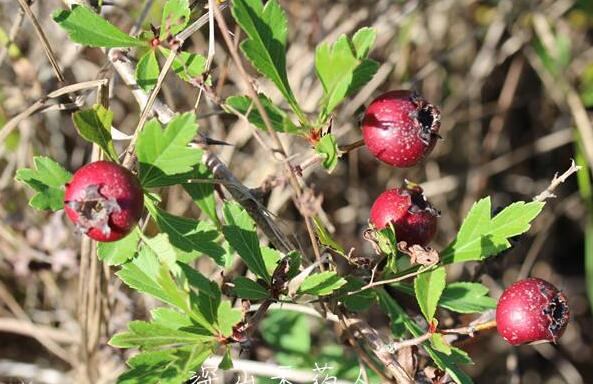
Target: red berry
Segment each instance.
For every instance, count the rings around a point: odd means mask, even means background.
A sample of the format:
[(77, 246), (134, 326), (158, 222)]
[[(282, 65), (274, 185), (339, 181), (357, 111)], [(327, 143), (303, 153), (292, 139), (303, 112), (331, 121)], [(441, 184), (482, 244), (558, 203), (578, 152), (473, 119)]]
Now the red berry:
[(498, 332), (506, 341), (513, 345), (539, 341), (550, 341), (555, 342), (563, 333), (569, 320), (569, 309), (565, 295), (550, 283), (537, 278), (528, 278), (514, 283), (505, 290), (499, 300), (496, 311), (496, 319)]
[(395, 230), (397, 241), (404, 241), (409, 245), (417, 244), (422, 245), (428, 244), (435, 235), (437, 226), (437, 219), (439, 212), (431, 206), (422, 193), (422, 189), (417, 186), (388, 190), (382, 193), (374, 202), (370, 212), (370, 221), (376, 229), (380, 230), (386, 227), (389, 223), (393, 223)]
[(115, 241), (127, 235), (138, 221), (143, 209), (143, 192), (137, 177), (125, 168), (110, 161), (97, 161), (86, 165), (77, 170), (67, 187), (65, 193), (64, 206), (66, 214), (79, 230), (95, 240), (103, 242)]
[(415, 165), (431, 152), (438, 138), (438, 133), (440, 126), (440, 113), (437, 107), (429, 103), (416, 93), (405, 90), (397, 90), (385, 93), (376, 98), (367, 108), (363, 121), (363, 138), (368, 149), (380, 160), (395, 167), (411, 167)]

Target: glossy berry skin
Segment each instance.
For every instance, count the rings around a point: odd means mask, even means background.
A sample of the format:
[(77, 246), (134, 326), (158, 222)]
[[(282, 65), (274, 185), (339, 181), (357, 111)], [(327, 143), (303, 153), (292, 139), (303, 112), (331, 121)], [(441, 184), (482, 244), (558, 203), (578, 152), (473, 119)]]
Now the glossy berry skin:
[(65, 191), (64, 208), (67, 215), (80, 231), (86, 234), (93, 239), (102, 242), (109, 242), (119, 240), (128, 234), (134, 227), (140, 218), (143, 208), (143, 191), (137, 178), (127, 169), (117, 164), (107, 161), (97, 161), (86, 165), (77, 170)]
[(368, 107), (365, 113), (362, 124), (362, 131), (365, 144), (371, 153), (380, 160), (395, 167), (411, 167), (415, 165), (431, 152), (439, 137), (438, 132), (440, 128), (440, 112), (435, 106), (429, 103), (416, 93), (406, 90), (397, 90), (385, 93), (376, 98)]
[(569, 310), (565, 295), (554, 286), (546, 281), (536, 278), (528, 278), (514, 283), (505, 290), (499, 300), (496, 311), (496, 318), (498, 333), (508, 342), (513, 345), (539, 341), (548, 341), (555, 342), (563, 334), (569, 320)]
[(419, 244), (423, 246), (429, 243), (435, 235), (437, 227), (437, 219), (439, 212), (431, 206), (425, 198), (420, 187), (416, 186), (412, 188), (405, 187), (388, 190), (379, 195), (371, 207), (370, 216), (370, 222), (376, 229), (380, 230), (393, 223), (397, 240), (398, 242), (404, 241), (409, 245)]

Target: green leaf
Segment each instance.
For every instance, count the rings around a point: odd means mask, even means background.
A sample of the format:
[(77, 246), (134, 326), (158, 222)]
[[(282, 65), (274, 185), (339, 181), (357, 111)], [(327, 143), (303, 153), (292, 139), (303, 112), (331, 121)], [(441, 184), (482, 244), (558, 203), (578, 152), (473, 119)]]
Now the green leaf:
[(488, 296), (488, 288), (479, 283), (463, 282), (455, 282), (446, 286), (442, 294), (439, 302), (439, 306), (460, 313), (479, 313), (487, 310), (496, 308), (496, 300)]
[(171, 349), (164, 351), (157, 351), (143, 352), (132, 357), (127, 362), (130, 368), (124, 373), (118, 377), (117, 384), (158, 384), (171, 383), (178, 378), (178, 372), (171, 363), (174, 358)]
[(210, 257), (219, 265), (224, 265), (224, 260), (225, 250), (218, 244), (219, 234), (216, 227), (211, 223), (204, 221), (199, 222), (188, 218), (173, 215), (156, 207), (148, 200), (146, 205), (151, 216), (155, 221), (160, 230), (167, 234), (172, 245), (186, 254), (181, 261), (187, 261), (198, 256), (200, 254), (204, 254)]
[(188, 23), (190, 18), (190, 10), (188, 0), (167, 0), (163, 9), (159, 39), (164, 40), (170, 36), (174, 36), (183, 30)]
[(66, 30), (71, 40), (80, 44), (92, 47), (104, 47), (108, 48), (121, 47), (130, 47), (146, 45), (145, 43), (125, 33), (85, 6), (73, 5), (72, 11), (62, 10), (57, 10), (52, 15), (53, 20)]
[(231, 355), (231, 348), (227, 347), (222, 359), (220, 363), (219, 364), (218, 368), (222, 370), (228, 370), (234, 367), (233, 366)]
[(318, 141), (315, 147), (315, 151), (323, 157), (324, 159), (322, 164), (330, 173), (334, 170), (338, 163), (339, 155), (339, 151), (336, 140), (335, 136), (332, 134), (326, 134)]
[[(199, 54), (190, 53), (185, 51), (179, 51), (172, 63), (172, 69), (180, 79), (189, 82), (198, 77), (205, 71), (206, 59), (205, 57)], [(168, 57), (171, 51), (168, 49), (160, 46), (159, 49), (164, 56)]]
[(111, 129), (113, 117), (113, 113), (99, 104), (95, 104), (93, 108), (76, 112), (72, 115), (73, 122), (80, 136), (92, 143), (96, 143), (112, 161), (118, 162), (118, 156), (112, 141), (111, 133)]
[(119, 333), (112, 337), (109, 343), (112, 346), (122, 348), (129, 348), (154, 349), (160, 347), (173, 345), (178, 346), (191, 345), (200, 342), (208, 341), (213, 339), (213, 335), (208, 333), (202, 327), (195, 327), (194, 332), (190, 332), (191, 327), (184, 327), (184, 330), (179, 330), (161, 325), (142, 321), (132, 321), (128, 323), (128, 332)]
[(445, 354), (446, 355), (451, 355), (451, 345), (445, 340), (443, 335), (439, 333), (435, 333), (431, 335), (430, 342), (433, 349), (440, 352)]
[(227, 224), (223, 226), (223, 232), (225, 237), (231, 246), (235, 249), (250, 271), (270, 283), (271, 277), (267, 270), (260, 247), (258, 236), (255, 229), (255, 223), (244, 209), (236, 203), (232, 202), (224, 204), (223, 211), (224, 218)]
[(455, 240), (442, 252), (441, 256), (444, 264), (477, 260), (483, 260), (490, 256), (497, 254), (510, 247), (509, 238), (519, 235), (528, 231), (531, 223), (542, 210), (544, 203), (538, 202), (516, 202), (508, 206), (493, 218), (491, 218), (491, 199), (487, 197), (475, 203), (463, 223)]
[(164, 131), (156, 119), (147, 122), (143, 130), (139, 136), (136, 148), (140, 169), (139, 175), (142, 185), (147, 188), (159, 185), (159, 180), (169, 175), (173, 175), (192, 171), (194, 165), (201, 161), (202, 151), (196, 148), (189, 148), (188, 144), (197, 134), (198, 128), (195, 115), (189, 112), (177, 116), (171, 120)]
[(37, 192), (29, 201), (30, 206), (39, 210), (47, 210), (56, 211), (62, 209), (64, 205), (64, 193), (65, 185), (72, 178), (71, 174), (50, 158), (37, 156), (33, 158), (35, 169), (25, 168), (17, 170), (15, 179), (26, 184)]
[(331, 248), (341, 254), (341, 255), (345, 255), (345, 251), (344, 251), (343, 247), (334, 240), (329, 232), (325, 227), (318, 217), (314, 217), (313, 220), (318, 238), (321, 243), (322, 244)]
[(262, 246), (261, 251), (265, 266), (267, 271), (270, 276), (272, 276), (278, 265), (278, 262), (283, 258), (283, 254), (277, 250), (266, 246)]
[(307, 354), (311, 349), (311, 339), (309, 319), (305, 315), (295, 312), (287, 310), (270, 310), (260, 325), (261, 334), (265, 341), (277, 350)]
[(446, 284), (446, 272), (443, 266), (431, 271), (423, 273), (417, 276), (414, 281), (414, 287), (417, 300), (421, 310), (427, 321), (430, 323), (434, 316), (438, 302)]
[(218, 308), (217, 316), (218, 320), (218, 326), (220, 331), (223, 336), (228, 337), (232, 335), (232, 328), (238, 323), (242, 320), (242, 314), (241, 310), (236, 308), (232, 308), (231, 302), (227, 300), (222, 301)]
[(307, 276), (303, 281), (297, 292), (303, 294), (309, 294), (321, 296), (328, 295), (341, 287), (347, 283), (345, 279), (339, 276), (334, 271), (327, 271)]
[(352, 39), (352, 45), (353, 43), (355, 53), (357, 58), (361, 60), (367, 57), (374, 44), (376, 37), (376, 33), (374, 29), (367, 27), (363, 27), (357, 31), (354, 35)]
[(179, 265), (176, 263), (179, 256), (177, 251), (171, 243), (167, 234), (165, 233), (159, 233), (154, 237), (150, 238), (143, 236), (144, 243), (150, 248), (162, 264), (163, 262), (175, 276), (179, 276), (181, 272)]
[(321, 121), (324, 121), (344, 98), (351, 94), (372, 79), (379, 66), (377, 62), (366, 58), (375, 40), (375, 31), (369, 28), (363, 28), (356, 33), (352, 41), (346, 35), (341, 35), (332, 46), (324, 42), (318, 46), (315, 56), (315, 65), (317, 74), (323, 86), (325, 96), (322, 103)]
[(183, 275), (191, 286), (198, 290), (199, 292), (208, 296), (212, 298), (215, 298), (220, 295), (220, 294), (217, 288), (213, 289), (213, 282), (207, 279), (204, 275), (187, 264), (179, 261), (177, 263), (182, 272)]
[(156, 85), (157, 81), (160, 71), (158, 62), (156, 54), (154, 50), (150, 49), (144, 54), (142, 56), (138, 62), (136, 67), (135, 74), (137, 84), (145, 91), (150, 91)]
[[(232, 113), (237, 113), (241, 116), (245, 116), (250, 123), (260, 130), (267, 131), (264, 121), (255, 105), (248, 96), (230, 96), (225, 100), (226, 108)], [(270, 120), (272, 127), (275, 131), (287, 133), (300, 133), (300, 128), (295, 125), (285, 111), (276, 106), (266, 95), (259, 93), (258, 97)]]
[(355, 312), (363, 311), (371, 307), (376, 301), (376, 292), (372, 289), (367, 289), (352, 295), (347, 295), (347, 293), (357, 291), (367, 284), (363, 280), (356, 278), (347, 278), (347, 283), (340, 290), (340, 292), (344, 292), (344, 296), (340, 297), (341, 300), (348, 310)]
[(234, 18), (245, 32), (248, 38), (241, 43), (241, 49), (254, 67), (262, 74), (272, 81), (297, 114), (303, 115), (289, 84), (286, 69), (286, 54), (287, 20), (283, 10), (276, 0), (269, 0), (264, 7), (261, 0), (234, 0), (231, 9)]
[(122, 264), (130, 259), (135, 255), (140, 239), (140, 230), (136, 226), (132, 232), (125, 237), (115, 242), (99, 242), (97, 246), (97, 252), (100, 260), (111, 266)]
[(179, 329), (187, 327), (194, 325), (189, 317), (185, 314), (174, 309), (166, 307), (159, 307), (151, 310), (150, 312), (153, 319), (153, 323), (168, 327), (168, 328)]
[[(190, 178), (195, 182), (182, 184), (182, 186), (192, 199), (195, 204), (215, 223), (219, 223), (219, 221), (216, 210), (216, 202), (214, 192), (214, 186), (213, 175), (206, 166), (199, 163), (195, 169), (195, 174)], [(207, 182), (201, 182), (202, 180)], [(207, 180), (213, 180), (210, 182)]]
[[(437, 365), (441, 369), (447, 372), (456, 383), (461, 384), (472, 384), (473, 382), (469, 376), (463, 371), (455, 364), (464, 356), (455, 352), (456, 348), (452, 348), (452, 355), (448, 356), (432, 348), (429, 342), (425, 341), (422, 346)], [(402, 322), (407, 330), (411, 333), (413, 337), (420, 337), (425, 333), (407, 314), (401, 307), (384, 289), (380, 288), (377, 292), (381, 308), (393, 319), (397, 319)]]
[(270, 297), (270, 293), (266, 289), (256, 282), (245, 277), (238, 277), (233, 281), (234, 285), (233, 292), (239, 297), (243, 299), (254, 300), (260, 300), (265, 299)]
[(580, 87), (579, 85), (580, 94), (583, 104), (587, 107), (593, 106), (593, 63), (587, 65), (580, 75)]
[(173, 280), (166, 265), (160, 263), (157, 257), (149, 247), (143, 246), (140, 250), (138, 256), (122, 266), (122, 268), (116, 274), (126, 285), (140, 292), (146, 293), (162, 301), (175, 306), (185, 311), (189, 310), (187, 293), (180, 289)]

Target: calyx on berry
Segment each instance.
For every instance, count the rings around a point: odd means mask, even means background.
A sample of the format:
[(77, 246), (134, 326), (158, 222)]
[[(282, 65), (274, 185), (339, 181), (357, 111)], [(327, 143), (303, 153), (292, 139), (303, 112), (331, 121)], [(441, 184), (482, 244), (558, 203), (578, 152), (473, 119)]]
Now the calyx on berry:
[(408, 183), (405, 187), (388, 190), (380, 194), (371, 207), (370, 216), (370, 221), (374, 228), (380, 230), (386, 228), (391, 222), (395, 230), (396, 237), (398, 242), (404, 241), (409, 245), (419, 244), (423, 246), (429, 243), (435, 235), (437, 227), (437, 218), (440, 214), (426, 199), (420, 186)]
[(140, 218), (143, 208), (143, 192), (137, 177), (124, 167), (109, 161), (97, 161), (86, 165), (77, 170), (65, 191), (64, 208), (67, 215), (80, 231), (95, 240), (103, 242), (117, 241), (127, 235), (134, 227)]
[(372, 101), (365, 113), (362, 124), (363, 137), (366, 145), (370, 152), (381, 161), (396, 167), (411, 167), (415, 165), (428, 155), (434, 147), (439, 136), (440, 122), (441, 117), (439, 109), (425, 100), (421, 95), (408, 90), (396, 90), (382, 94)]
[(498, 333), (508, 342), (513, 345), (541, 341), (556, 342), (562, 335), (569, 321), (570, 316), (566, 296), (554, 286), (545, 280), (534, 278), (528, 278), (514, 283), (505, 290), (499, 300), (496, 311), (496, 318)]

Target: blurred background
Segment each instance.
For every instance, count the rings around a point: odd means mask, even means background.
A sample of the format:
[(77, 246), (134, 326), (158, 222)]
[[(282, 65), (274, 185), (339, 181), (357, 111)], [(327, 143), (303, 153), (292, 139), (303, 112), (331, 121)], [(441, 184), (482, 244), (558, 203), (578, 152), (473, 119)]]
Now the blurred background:
[[(323, 220), (346, 249), (355, 248), (358, 255), (372, 254), (372, 247), (362, 239), (372, 201), (386, 188), (401, 185), (405, 178), (421, 184), (430, 200), (442, 213), (438, 235), (432, 246), (441, 250), (453, 237), (473, 202), (489, 194), (498, 209), (516, 200), (529, 200), (547, 187), (556, 172), (564, 172), (574, 159), (585, 168), (560, 186), (528, 234), (516, 240), (513, 249), (482, 264), (451, 265), (447, 278), (480, 281), (489, 287), (494, 298), (519, 277), (533, 276), (544, 278), (564, 290), (570, 301), (572, 321), (557, 345), (544, 344), (512, 348), (492, 332), (461, 344), (476, 364), (465, 368), (477, 383), (593, 383), (593, 323), (592, 312), (593, 274), (586, 275), (587, 266), (593, 272), (593, 203), (587, 154), (593, 154), (592, 110), (593, 102), (593, 2), (588, 0), (510, 1), (435, 0), (431, 1), (280, 0), (289, 19), (288, 71), (290, 83), (305, 111), (314, 113), (323, 91), (314, 71), (314, 53), (317, 43), (334, 40), (342, 33), (351, 35), (362, 26), (375, 27), (379, 35), (370, 57), (382, 63), (374, 79), (336, 111), (332, 130), (342, 145), (360, 140), (359, 119), (364, 108), (376, 95), (391, 89), (413, 88), (442, 110), (442, 140), (422, 166), (402, 171), (377, 162), (364, 147), (343, 157), (332, 175), (319, 167), (306, 168), (304, 174), (316, 192), (323, 196)], [(90, 160), (91, 146), (77, 136), (70, 115), (77, 105), (53, 98), (38, 111), (17, 122), (12, 119), (59, 86), (33, 26), (15, 0), (0, 1), (0, 382), (70, 382), (81, 365), (76, 352), (80, 331), (78, 316), (80, 239), (62, 213), (40, 213), (26, 206), (31, 193), (13, 180), (16, 168), (31, 167), (33, 155), (50, 156), (72, 171)], [(331, 324), (299, 314), (274, 311), (263, 324), (245, 358), (311, 370), (314, 362), (329, 361), (341, 379), (356, 380), (359, 364), (330, 332)], [(215, 149), (245, 185), (254, 188), (282, 172), (281, 164), (269, 160), (269, 153), (254, 139), (253, 130), (222, 110), (195, 88), (169, 75), (161, 92), (162, 99), (175, 111), (197, 110), (202, 132), (234, 145)], [(114, 75), (104, 51), (74, 45), (49, 16), (67, 3), (56, 0), (36, 0), (30, 5), (57, 56), (68, 84), (110, 76), (113, 80), (111, 104), (115, 127), (130, 134), (138, 123), (139, 109), (129, 89)], [(155, 302), (130, 292), (112, 277), (97, 298), (109, 302), (108, 335), (123, 329), (128, 320), (147, 317)], [(163, 0), (127, 1), (104, 1), (103, 15), (120, 28), (128, 32), (147, 8), (143, 28), (159, 24)], [(283, 228), (307, 244), (306, 232), (291, 201), (290, 190), (278, 185), (265, 200)], [(217, 39), (212, 74), (217, 94), (223, 97), (244, 93), (242, 82), (227, 55), (222, 39)], [(123, 366), (123, 352), (106, 347), (104, 337), (99, 339), (92, 361), (82, 363), (100, 368), (99, 382), (112, 382)], [(200, 218), (201, 213), (180, 189), (173, 188), (164, 196), (168, 212)], [(314, 154), (306, 140), (283, 135), (295, 165), (306, 161)], [(206, 55), (208, 48), (207, 27), (187, 41), (188, 50)], [(381, 332), (389, 333), (388, 322), (375, 308), (364, 313)], [(440, 311), (441, 325), (467, 323), (472, 317), (455, 317)], [(263, 79), (257, 86), (279, 103), (282, 97)], [(92, 105), (96, 95), (82, 92), (79, 105)], [(214, 274), (218, 271), (207, 261), (199, 261), (200, 270)], [(195, 1), (196, 14), (205, 13), (205, 1)]]

